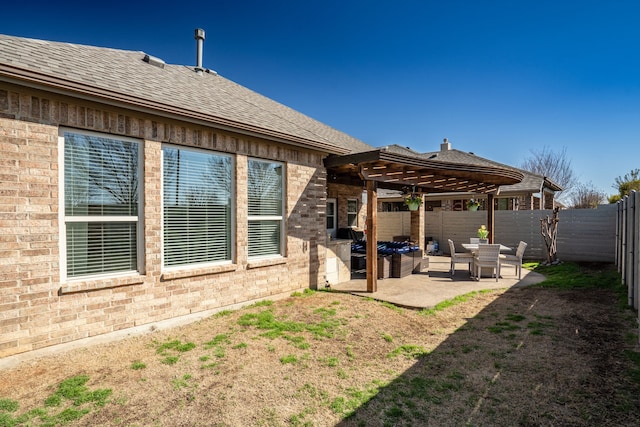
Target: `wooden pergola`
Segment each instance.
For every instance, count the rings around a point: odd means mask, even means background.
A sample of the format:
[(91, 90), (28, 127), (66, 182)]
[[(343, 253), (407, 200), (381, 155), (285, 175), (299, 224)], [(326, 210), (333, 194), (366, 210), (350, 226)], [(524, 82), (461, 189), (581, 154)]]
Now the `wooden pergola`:
[[(410, 188), (412, 193), (421, 194), (440, 192), (470, 192), (488, 195), (488, 210), (487, 227), (489, 231), (489, 241), (493, 243), (494, 233), (494, 207), (493, 198), (497, 195), (500, 185), (509, 185), (521, 182), (524, 176), (521, 172), (506, 168), (445, 162), (416, 155), (408, 155), (383, 148), (370, 151), (340, 156), (334, 155), (327, 157), (324, 162), (326, 168), (328, 182), (364, 187), (367, 191), (367, 220), (366, 266), (367, 292), (377, 291), (377, 188), (401, 190)], [(412, 222), (425, 219), (422, 208), (418, 211), (412, 211)], [(422, 248), (424, 236), (420, 236), (419, 243)], [(424, 234), (424, 227), (420, 227), (421, 233)]]

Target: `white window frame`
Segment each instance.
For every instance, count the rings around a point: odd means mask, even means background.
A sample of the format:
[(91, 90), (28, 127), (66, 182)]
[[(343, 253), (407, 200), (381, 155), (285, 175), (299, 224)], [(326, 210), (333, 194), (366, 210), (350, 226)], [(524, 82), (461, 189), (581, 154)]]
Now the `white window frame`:
[[(353, 199), (349, 198), (347, 200), (347, 226), (350, 227), (357, 227), (358, 225), (358, 200), (354, 198)], [(356, 207), (355, 211), (350, 211), (349, 208), (350, 202), (354, 202)], [(349, 218), (351, 214), (354, 218), (354, 224), (350, 224)]]
[[(285, 256), (286, 246), (286, 223), (285, 219), (287, 192), (286, 179), (287, 169), (286, 164), (282, 162), (257, 158), (247, 158), (247, 170), (249, 170), (249, 166), (252, 161), (280, 165), (282, 168), (281, 184), (282, 186), (281, 215), (248, 215), (249, 209), (247, 205), (247, 230), (248, 228), (248, 223), (252, 221), (280, 221), (279, 254), (274, 254), (252, 256), (248, 253), (248, 259), (253, 261), (262, 259), (281, 258)], [(247, 240), (247, 251), (249, 251), (249, 241)], [(247, 175), (247, 185), (249, 185), (249, 178)]]
[[(111, 134), (87, 131), (70, 128), (60, 128), (58, 138), (59, 192), (59, 241), (60, 263), (60, 279), (62, 283), (92, 279), (110, 278), (142, 273), (144, 269), (144, 224), (143, 219), (144, 193), (143, 189), (144, 179), (144, 146), (142, 141), (138, 139)], [(137, 216), (126, 216), (112, 215), (66, 216), (65, 186), (65, 133), (72, 133), (109, 139), (125, 141), (138, 144), (137, 163), (138, 195)], [(137, 269), (105, 273), (99, 273), (67, 277), (67, 224), (77, 222), (107, 222), (111, 223), (124, 222), (136, 222), (136, 257)]]
[[(330, 217), (333, 221), (333, 227), (331, 228), (327, 227), (327, 233), (332, 235), (331, 236), (335, 238), (337, 234), (338, 227), (337, 202), (337, 198), (327, 198), (326, 203), (326, 223)], [(332, 209), (329, 208), (332, 207)]]
[[(161, 152), (161, 187), (160, 191), (161, 197), (161, 258), (162, 271), (170, 271), (183, 270), (193, 268), (205, 268), (209, 266), (232, 264), (234, 260), (235, 248), (235, 222), (236, 215), (235, 202), (236, 198), (235, 179), (235, 166), (236, 160), (234, 156), (227, 153), (169, 144), (163, 144)], [(208, 155), (214, 155), (228, 157), (231, 161), (231, 178), (230, 182), (231, 188), (231, 198), (229, 231), (230, 247), (230, 259), (200, 263), (184, 264), (172, 266), (165, 266), (165, 246), (164, 195), (165, 178), (164, 173), (164, 159), (165, 153), (164, 148), (171, 148), (185, 151), (198, 152)]]

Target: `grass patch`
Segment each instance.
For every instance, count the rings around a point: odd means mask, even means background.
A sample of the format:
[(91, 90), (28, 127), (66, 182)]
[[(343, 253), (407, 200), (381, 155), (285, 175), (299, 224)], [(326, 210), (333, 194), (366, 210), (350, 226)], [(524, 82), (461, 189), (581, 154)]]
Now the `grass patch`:
[(403, 345), (398, 347), (391, 352), (386, 356), (389, 358), (393, 358), (402, 355), (409, 359), (417, 359), (429, 354), (429, 353), (423, 346), (415, 345)]
[(374, 397), (379, 392), (379, 387), (374, 383), (372, 383), (364, 388), (364, 389), (350, 388), (346, 390), (345, 396), (340, 396), (335, 398), (330, 402), (329, 406), (334, 413), (343, 415), (348, 417), (352, 415), (354, 411)]
[(293, 297), (308, 297), (314, 295), (317, 291), (310, 289), (306, 288), (308, 289), (305, 289), (301, 292), (294, 292), (290, 295)]
[(399, 307), (391, 303), (384, 301), (383, 301), (379, 303), (381, 304), (381, 305), (397, 312), (402, 312), (402, 309)]
[(222, 344), (230, 344), (231, 342), (229, 338), (228, 334), (219, 334), (214, 337), (214, 339), (205, 343), (204, 346), (205, 349), (210, 349), (214, 347), (218, 346)]
[(283, 364), (294, 364), (298, 362), (298, 360), (297, 356), (293, 355), (287, 355), (280, 358), (280, 362)]
[(553, 266), (546, 266), (538, 265), (532, 270), (544, 275), (546, 279), (534, 286), (547, 288), (570, 289), (610, 289), (615, 290), (622, 287), (619, 274), (613, 264), (597, 263), (564, 263)]
[(190, 374), (186, 374), (181, 377), (177, 378), (174, 378), (171, 382), (174, 389), (174, 390), (178, 390), (178, 389), (190, 387), (192, 385), (188, 382), (193, 378)]
[(444, 310), (448, 308), (468, 301), (480, 295), (488, 293), (494, 292), (494, 290), (481, 290), (479, 291), (475, 291), (465, 294), (454, 297), (454, 298), (443, 301), (437, 304), (432, 308), (424, 309), (419, 311), (420, 314), (427, 316), (435, 315), (438, 312)]
[(134, 370), (139, 370), (144, 369), (146, 368), (146, 364), (141, 361), (134, 361), (131, 366), (131, 369)]
[(166, 356), (165, 358), (161, 360), (161, 363), (167, 365), (172, 365), (176, 364), (179, 360), (179, 356)]
[(507, 314), (506, 319), (506, 320), (511, 321), (518, 322), (524, 320), (526, 317), (522, 315), (518, 314)]
[(1, 399), (0, 400), (0, 411), (3, 412), (13, 412), (17, 411), (19, 407), (19, 402), (8, 399), (3, 399), (5, 398)]
[(216, 313), (213, 317), (215, 318), (219, 318), (227, 316), (232, 314), (235, 311), (229, 310), (223, 310), (221, 311)]
[(501, 333), (507, 331), (512, 331), (519, 330), (522, 328), (519, 326), (506, 321), (504, 322), (496, 322), (494, 326), (490, 326), (487, 328), (490, 332), (495, 333)]
[(179, 340), (173, 340), (158, 345), (156, 351), (158, 354), (165, 355), (167, 350), (171, 350), (176, 351), (181, 353), (189, 351), (195, 348), (197, 346), (191, 342), (183, 343)]
[(249, 306), (249, 308), (260, 307), (268, 307), (273, 305), (273, 301), (271, 300), (264, 300), (255, 303)]
[(303, 336), (302, 336), (283, 335), (283, 338), (290, 342), (290, 344), (299, 349), (307, 349), (311, 346), (310, 345)]
[[(257, 313), (246, 313), (239, 318), (238, 324), (245, 327), (255, 327), (266, 331), (263, 336), (273, 339), (285, 335), (285, 333), (293, 333), (308, 332), (312, 333), (315, 338), (332, 338), (338, 327), (342, 324), (339, 320), (333, 319), (324, 319), (320, 322), (314, 323), (313, 322), (307, 323), (290, 321), (278, 319), (271, 310), (267, 310)], [(325, 315), (332, 311), (321, 311)]]
[(9, 399), (0, 399), (0, 426), (5, 427), (24, 426), (55, 426), (64, 425), (79, 419), (93, 410), (104, 406), (112, 393), (112, 389), (97, 389), (92, 391), (85, 387), (90, 378), (84, 374), (66, 379), (59, 384), (55, 392), (45, 399), (44, 406), (33, 409), (23, 414), (15, 416), (11, 414), (18, 413), (19, 403)]
[(336, 357), (327, 357), (324, 361), (328, 367), (334, 367), (338, 366), (339, 362), (339, 359)]

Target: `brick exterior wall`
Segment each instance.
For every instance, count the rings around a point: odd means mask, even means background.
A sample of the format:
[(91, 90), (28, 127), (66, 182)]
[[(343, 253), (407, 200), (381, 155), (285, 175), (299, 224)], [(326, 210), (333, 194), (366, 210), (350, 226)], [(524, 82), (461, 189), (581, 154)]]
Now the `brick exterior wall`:
[[(0, 358), (80, 339), (201, 312), (226, 308), (261, 299), (288, 296), (292, 291), (325, 285), (325, 235), (326, 173), (322, 165), (322, 153), (155, 117), (2, 84), (0, 88), (0, 254)], [(139, 275), (60, 283), (58, 131), (60, 126), (138, 138), (144, 151), (144, 267)], [(161, 148), (164, 142), (234, 154), (236, 167), (235, 255), (233, 264), (205, 268), (163, 272), (161, 264), (161, 183), (162, 179)], [(286, 258), (253, 262), (248, 259), (247, 244), (247, 160), (249, 156), (283, 162), (286, 166)]]
[(343, 228), (348, 227), (347, 220), (347, 199), (356, 199), (358, 203), (358, 211), (357, 228), (363, 230), (365, 229), (366, 214), (366, 204), (362, 203), (362, 196), (364, 189), (361, 187), (345, 185), (346, 184), (335, 184), (329, 183), (327, 186), (327, 197), (336, 199), (337, 205), (338, 228)]

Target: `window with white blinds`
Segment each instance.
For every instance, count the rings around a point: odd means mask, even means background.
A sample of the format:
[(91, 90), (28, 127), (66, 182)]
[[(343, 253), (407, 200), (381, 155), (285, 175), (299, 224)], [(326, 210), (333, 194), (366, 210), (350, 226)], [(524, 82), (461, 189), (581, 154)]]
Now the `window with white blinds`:
[(231, 156), (196, 150), (164, 146), (163, 151), (163, 266), (174, 267), (218, 262), (231, 260), (232, 246), (232, 224), (231, 220), (233, 187), (233, 162)]
[(70, 278), (114, 273), (138, 271), (140, 257), (138, 240), (139, 232), (140, 153), (138, 141), (75, 131), (63, 131), (64, 157), (62, 170), (64, 177), (64, 206), (62, 214), (64, 218), (63, 246), (66, 253), (63, 262), (63, 276)]
[(284, 173), (284, 165), (280, 163), (249, 159), (248, 164), (248, 254), (251, 258), (284, 255), (284, 197), (285, 193), (283, 177)]

